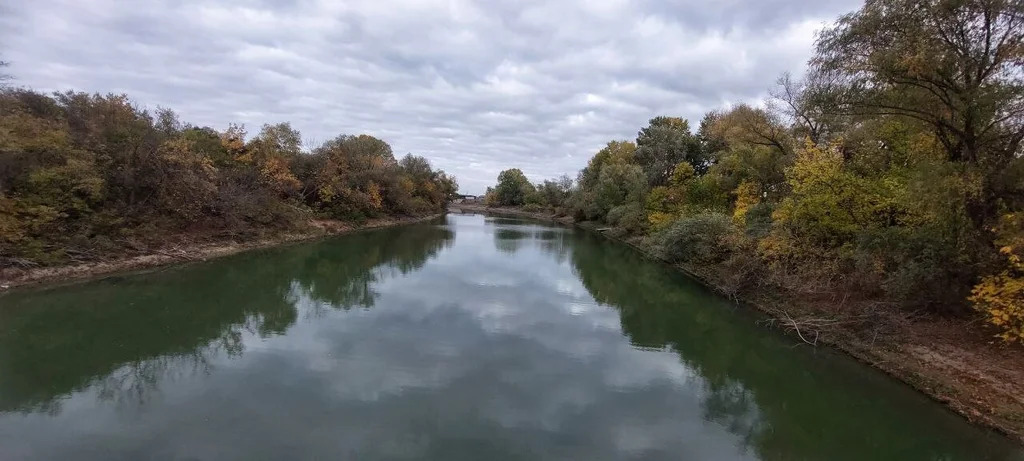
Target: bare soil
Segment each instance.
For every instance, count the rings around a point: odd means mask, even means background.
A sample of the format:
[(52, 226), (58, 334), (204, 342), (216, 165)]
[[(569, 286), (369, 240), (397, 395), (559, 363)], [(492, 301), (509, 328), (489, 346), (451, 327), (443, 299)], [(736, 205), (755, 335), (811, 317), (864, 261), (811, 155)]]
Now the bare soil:
[(7, 268), (0, 270), (0, 291), (18, 286), (51, 283), (63, 283), (90, 279), (119, 272), (139, 270), (170, 264), (194, 261), (201, 261), (254, 249), (270, 247), (292, 242), (308, 240), (360, 230), (392, 226), (429, 220), (442, 215), (419, 217), (391, 218), (370, 220), (359, 225), (333, 220), (312, 220), (303, 230), (277, 234), (270, 237), (241, 241), (213, 237), (208, 235), (186, 234), (168, 236), (159, 248), (146, 249), (137, 254), (115, 256), (104, 259), (68, 265), (26, 268)]
[[(801, 298), (789, 293), (757, 291), (737, 294), (723, 288), (723, 274), (697, 266), (672, 265), (711, 288), (769, 315), (773, 321), (765, 323), (782, 329), (799, 344), (831, 346), (902, 381), (951, 409), (973, 423), (993, 429), (1024, 444), (1024, 347), (1004, 344), (994, 339), (993, 332), (971, 319), (899, 315), (898, 309), (881, 309), (880, 314), (858, 321), (834, 321), (853, 311), (880, 311), (853, 303)], [(482, 205), (455, 205), (462, 210), (528, 218), (571, 225), (572, 219), (544, 212), (534, 213), (512, 208), (489, 208)], [(647, 256), (656, 259), (649, 251), (633, 242), (607, 236), (613, 239), (628, 244)], [(580, 227), (606, 235), (591, 223), (581, 223)]]

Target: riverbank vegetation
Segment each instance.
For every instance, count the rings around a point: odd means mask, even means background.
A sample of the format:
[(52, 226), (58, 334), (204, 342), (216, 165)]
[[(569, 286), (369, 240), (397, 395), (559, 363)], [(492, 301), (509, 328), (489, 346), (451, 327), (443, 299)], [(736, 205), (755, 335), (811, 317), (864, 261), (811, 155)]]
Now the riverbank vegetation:
[(882, 315), (941, 317), (979, 315), (1006, 342), (1024, 341), (1024, 160), (1024, 3), (1012, 0), (973, 0), (955, 1), (875, 0), (820, 31), (808, 73), (800, 79), (783, 76), (769, 99), (755, 106), (741, 104), (706, 114), (695, 129), (679, 117), (655, 117), (630, 141), (613, 141), (597, 152), (573, 182), (552, 181), (556, 194), (544, 194), (517, 169), (504, 171), (484, 200), (490, 205), (548, 207), (578, 220), (600, 222), (616, 235), (636, 243), (670, 261), (698, 270), (731, 294), (759, 291), (781, 292), (809, 302), (835, 305), (840, 318), (870, 321)]
[(123, 95), (105, 95), (70, 92), (47, 95), (23, 88), (0, 88), (0, 269), (91, 261), (114, 255), (143, 252), (159, 245), (171, 235), (186, 235), (198, 238), (245, 240), (306, 227), (313, 220), (326, 219), (357, 223), (373, 218), (424, 215), (440, 212), (458, 189), (454, 178), (432, 167), (425, 158), (409, 154), (397, 160), (387, 142), (368, 135), (342, 135), (316, 146), (304, 149), (300, 133), (287, 123), (266, 125), (250, 136), (242, 126), (232, 125), (223, 131), (181, 122), (173, 111), (164, 108), (151, 112), (139, 107)]

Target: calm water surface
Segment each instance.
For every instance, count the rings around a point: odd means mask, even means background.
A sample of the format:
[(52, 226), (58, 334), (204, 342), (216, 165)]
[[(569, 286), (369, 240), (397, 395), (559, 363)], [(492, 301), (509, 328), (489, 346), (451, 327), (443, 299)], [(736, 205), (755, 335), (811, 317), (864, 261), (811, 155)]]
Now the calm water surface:
[(794, 341), (756, 324), (756, 318), (660, 265), (642, 259), (628, 249), (573, 230), (478, 215), (450, 215), (440, 222), (349, 235), (320, 242), (243, 254), (214, 261), (47, 290), (19, 290), (0, 296), (0, 459), (142, 459), (173, 460), (256, 459), (619, 460), (1022, 460), (1021, 450), (1005, 439), (971, 426), (911, 390), (838, 354), (795, 346)]

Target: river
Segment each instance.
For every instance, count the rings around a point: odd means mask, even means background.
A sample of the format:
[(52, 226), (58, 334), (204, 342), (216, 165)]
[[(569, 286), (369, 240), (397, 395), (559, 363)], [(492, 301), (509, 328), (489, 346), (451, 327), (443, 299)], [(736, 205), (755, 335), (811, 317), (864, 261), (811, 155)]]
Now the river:
[(358, 233), (141, 273), (46, 289), (17, 289), (0, 296), (0, 459), (157, 460), (272, 459), (609, 460), (1022, 460), (1021, 448), (1007, 439), (972, 425), (904, 385), (839, 353), (803, 346), (758, 322), (757, 315), (709, 292), (682, 275), (623, 246), (582, 231), (521, 220), (452, 213), (435, 222)]

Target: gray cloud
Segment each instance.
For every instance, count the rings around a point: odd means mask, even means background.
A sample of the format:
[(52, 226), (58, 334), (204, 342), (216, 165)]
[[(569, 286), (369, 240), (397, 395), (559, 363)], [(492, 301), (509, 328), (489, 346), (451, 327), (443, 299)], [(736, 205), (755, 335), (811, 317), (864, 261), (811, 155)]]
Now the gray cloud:
[(731, 103), (758, 100), (783, 71), (799, 72), (810, 53), (814, 31), (838, 15), (856, 8), (859, 1), (725, 0), (713, 3), (690, 1), (451, 1), (307, 0), (137, 2), (130, 6), (114, 0), (37, 0), (0, 6), (0, 49), (19, 83), (42, 90), (76, 90), (127, 93), (143, 105), (173, 107), (186, 121), (223, 128), (230, 122), (244, 123), (253, 131), (262, 124), (289, 120), (310, 140), (325, 140), (342, 133), (368, 133), (387, 139), (397, 151), (418, 153), (459, 178), (464, 191), (480, 193), (503, 167), (519, 166), (534, 180), (577, 171), (609, 139), (628, 139), (655, 114), (682, 115), (695, 123), (705, 111)]

